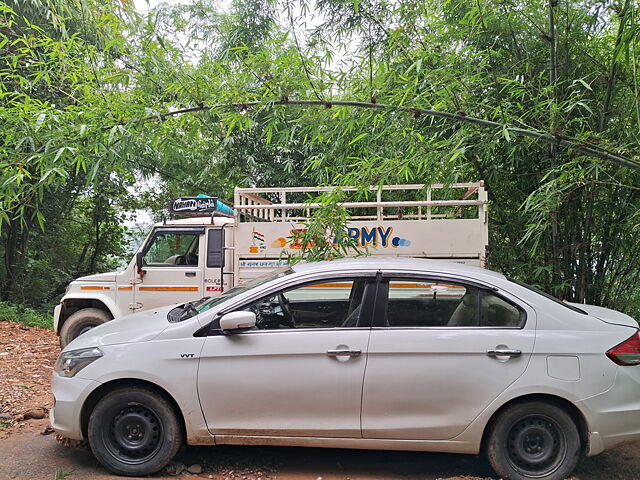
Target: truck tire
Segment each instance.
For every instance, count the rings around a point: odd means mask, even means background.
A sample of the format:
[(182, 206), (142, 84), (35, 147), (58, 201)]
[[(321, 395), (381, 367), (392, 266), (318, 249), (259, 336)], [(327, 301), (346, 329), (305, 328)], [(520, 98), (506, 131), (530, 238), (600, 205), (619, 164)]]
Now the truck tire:
[(85, 308), (75, 312), (67, 318), (60, 330), (60, 345), (63, 349), (74, 339), (87, 331), (112, 319), (111, 315), (107, 312), (98, 308)]

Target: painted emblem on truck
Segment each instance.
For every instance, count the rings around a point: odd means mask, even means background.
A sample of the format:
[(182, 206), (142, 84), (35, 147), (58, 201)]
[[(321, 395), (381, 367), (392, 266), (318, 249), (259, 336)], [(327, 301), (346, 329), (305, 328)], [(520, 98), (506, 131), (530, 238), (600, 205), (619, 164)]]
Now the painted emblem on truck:
[[(361, 227), (347, 227), (347, 237), (353, 241), (356, 248), (364, 248), (370, 246), (374, 248), (380, 247), (383, 248), (391, 247), (395, 248), (411, 246), (411, 240), (393, 235), (393, 227), (374, 226), (372, 227), (363, 226)], [(302, 249), (302, 243), (299, 237), (295, 236), (306, 231), (306, 229), (294, 229), (290, 231), (294, 239), (291, 241), (288, 239), (280, 237), (270, 244), (272, 248), (281, 248)], [(250, 253), (257, 253), (257, 250), (253, 251), (250, 246)], [(308, 244), (306, 248), (310, 248), (314, 245)]]
[(252, 230), (252, 243), (249, 249), (249, 253), (257, 253), (266, 249), (264, 244), (265, 240), (265, 235), (259, 232), (254, 228)]

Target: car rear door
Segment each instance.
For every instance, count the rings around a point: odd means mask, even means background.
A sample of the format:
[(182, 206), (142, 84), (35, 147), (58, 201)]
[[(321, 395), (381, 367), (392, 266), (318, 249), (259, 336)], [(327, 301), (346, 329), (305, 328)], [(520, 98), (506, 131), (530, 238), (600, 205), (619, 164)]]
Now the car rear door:
[(506, 292), (499, 292), (460, 280), (396, 275), (386, 275), (380, 285), (378, 293), (377, 316), (370, 337), (367, 366), (363, 390), (362, 423), (363, 438), (442, 440), (457, 436), (499, 395), (524, 373), (533, 350), (535, 335), (535, 311)]

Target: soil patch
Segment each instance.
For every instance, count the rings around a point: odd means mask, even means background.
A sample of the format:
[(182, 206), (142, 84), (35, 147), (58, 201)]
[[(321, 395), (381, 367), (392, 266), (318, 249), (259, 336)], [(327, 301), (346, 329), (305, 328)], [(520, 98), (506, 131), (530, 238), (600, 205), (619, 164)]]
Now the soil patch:
[(50, 392), (50, 379), (56, 359), (60, 351), (57, 338), (52, 330), (34, 327), (29, 327), (9, 321), (0, 321), (0, 439), (23, 428), (29, 419), (47, 417), (52, 404), (52, 396)]

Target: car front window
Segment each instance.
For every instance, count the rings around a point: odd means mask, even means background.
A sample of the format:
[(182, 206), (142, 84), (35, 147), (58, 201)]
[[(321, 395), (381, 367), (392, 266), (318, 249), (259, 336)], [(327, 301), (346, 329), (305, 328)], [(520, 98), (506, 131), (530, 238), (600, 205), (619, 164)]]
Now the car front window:
[(340, 279), (325, 280), (309, 283), (277, 292), (252, 303), (243, 309), (251, 311), (256, 314), (256, 328), (264, 330), (283, 329), (338, 328), (351, 328), (359, 326), (367, 279)]

